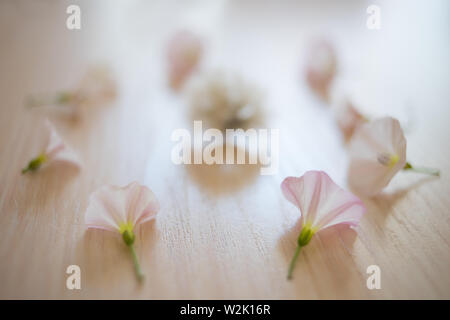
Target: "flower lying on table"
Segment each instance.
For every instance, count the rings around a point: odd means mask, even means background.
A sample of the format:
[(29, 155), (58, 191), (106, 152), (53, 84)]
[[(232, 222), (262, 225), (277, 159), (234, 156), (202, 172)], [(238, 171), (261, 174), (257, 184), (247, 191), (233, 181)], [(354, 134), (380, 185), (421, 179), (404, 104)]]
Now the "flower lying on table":
[(315, 42), (310, 48), (307, 59), (305, 74), (307, 83), (314, 92), (323, 99), (327, 101), (329, 97), (331, 85), (335, 77), (337, 68), (337, 59), (334, 47), (331, 43), (324, 39)]
[(350, 141), (353, 135), (359, 126), (367, 122), (368, 120), (362, 113), (358, 111), (353, 104), (353, 103), (348, 100), (346, 100), (336, 108), (335, 115), (336, 121), (339, 128), (346, 142)]
[(302, 228), (297, 241), (298, 245), (288, 271), (288, 279), (292, 279), (292, 273), (301, 248), (309, 243), (314, 234), (326, 228), (339, 224), (347, 224), (354, 227), (358, 224), (361, 217), (364, 213), (366, 209), (361, 200), (351, 193), (341, 188), (333, 182), (331, 178), (323, 171), (308, 171), (301, 177), (286, 177), (280, 186), (286, 199), (298, 207), (301, 213), (301, 224)]
[(80, 118), (80, 107), (86, 105), (86, 106), (99, 105), (109, 102), (115, 99), (117, 95), (117, 84), (109, 68), (105, 66), (96, 66), (88, 69), (76, 87), (70, 90), (60, 91), (54, 94), (34, 95), (27, 98), (26, 107), (49, 107), (53, 110), (60, 111), (73, 118)]
[(59, 161), (67, 163), (79, 168), (81, 165), (77, 155), (76, 155), (72, 149), (67, 146), (58, 134), (53, 126), (49, 121), (45, 121), (44, 133), (46, 141), (42, 152), (34, 158), (30, 160), (27, 166), (22, 169), (22, 173), (33, 172), (41, 168), (45, 164)]
[(168, 45), (169, 80), (172, 88), (178, 90), (190, 76), (197, 66), (203, 54), (203, 41), (196, 35), (187, 31), (181, 31), (174, 36), (170, 41)]
[(154, 219), (159, 209), (159, 204), (154, 194), (150, 189), (135, 182), (133, 182), (124, 187), (110, 186), (105, 186), (96, 191), (91, 195), (90, 202), (85, 214), (85, 223), (88, 228), (96, 228), (120, 233), (124, 242), (131, 252), (137, 277), (139, 281), (143, 280), (143, 276), (134, 247), (135, 235), (135, 227), (150, 220)]
[(361, 125), (355, 133), (350, 145), (350, 152), (349, 183), (352, 188), (362, 194), (368, 196), (372, 196), (380, 192), (400, 170), (409, 170), (439, 176), (439, 171), (434, 169), (414, 167), (406, 160), (406, 140), (398, 120), (390, 117), (386, 117)]

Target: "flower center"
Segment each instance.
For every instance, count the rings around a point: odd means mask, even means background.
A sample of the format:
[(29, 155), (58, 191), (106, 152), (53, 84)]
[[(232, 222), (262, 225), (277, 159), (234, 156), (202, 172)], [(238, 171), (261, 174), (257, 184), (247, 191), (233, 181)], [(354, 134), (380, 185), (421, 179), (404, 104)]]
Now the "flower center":
[(378, 154), (377, 159), (379, 163), (390, 168), (391, 168), (399, 161), (399, 157), (397, 154), (381, 153), (382, 154)]
[(119, 231), (122, 235), (125, 231), (127, 231), (131, 233), (133, 232), (133, 226), (131, 222), (126, 222), (128, 223), (123, 223), (119, 225)]
[(298, 245), (301, 247), (307, 245), (310, 241), (312, 237), (315, 233), (317, 230), (318, 229), (314, 227), (313, 228), (311, 223), (306, 223), (302, 228), (301, 232), (298, 239)]
[(127, 246), (129, 246), (133, 245), (135, 239), (135, 235), (133, 231), (133, 224), (130, 222), (126, 222), (128, 223), (122, 223), (119, 227), (119, 231), (122, 236), (122, 238)]

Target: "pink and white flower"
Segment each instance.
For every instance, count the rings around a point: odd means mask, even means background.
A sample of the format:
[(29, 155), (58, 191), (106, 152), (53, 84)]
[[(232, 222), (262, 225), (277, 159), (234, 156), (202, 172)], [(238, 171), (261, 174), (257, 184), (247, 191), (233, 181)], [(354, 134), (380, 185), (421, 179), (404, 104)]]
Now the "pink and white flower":
[(357, 128), (368, 121), (366, 117), (359, 112), (350, 101), (346, 100), (341, 105), (337, 106), (335, 113), (335, 118), (339, 128), (346, 141), (349, 141), (352, 137)]
[(412, 166), (406, 159), (406, 149), (407, 143), (402, 129), (398, 120), (390, 117), (385, 117), (365, 124), (359, 127), (352, 138), (350, 146), (350, 164), (348, 173), (349, 183), (352, 188), (359, 193), (366, 196), (374, 196), (383, 190), (389, 183), (394, 176), (401, 170), (413, 171), (436, 176), (441, 175), (438, 169)]
[(309, 243), (314, 234), (326, 228), (340, 224), (346, 224), (352, 227), (357, 226), (361, 217), (367, 209), (359, 198), (335, 184), (333, 180), (323, 171), (309, 171), (300, 177), (286, 177), (280, 186), (286, 199), (296, 206), (300, 210), (301, 216), (301, 224), (302, 228), (298, 240), (298, 247), (289, 267), (288, 279), (291, 278), (293, 269), (297, 258), (301, 248)]
[(318, 95), (325, 100), (329, 100), (330, 89), (337, 70), (337, 59), (335, 50), (331, 43), (326, 40), (316, 41), (311, 47), (306, 63), (306, 80), (311, 89)]
[(390, 117), (386, 117), (364, 124), (356, 131), (350, 144), (350, 150), (349, 183), (352, 189), (365, 196), (372, 196), (378, 193), (387, 186), (393, 177), (406, 166), (406, 151), (407, 143), (400, 125), (399, 121)]
[(136, 227), (155, 218), (159, 208), (159, 203), (152, 191), (148, 188), (136, 182), (133, 182), (124, 187), (112, 186), (105, 186), (96, 191), (91, 195), (89, 204), (85, 214), (85, 223), (88, 228), (94, 228), (106, 230), (119, 233), (131, 251), (137, 275), (140, 281), (143, 277), (134, 248), (135, 232)]
[(96, 66), (88, 69), (76, 87), (69, 90), (60, 91), (56, 93), (30, 96), (27, 101), (27, 106), (32, 108), (41, 107), (50, 111), (56, 111), (60, 114), (65, 115), (73, 119), (81, 118), (81, 107), (86, 106), (101, 105), (111, 101), (117, 97), (117, 84), (109, 68), (105, 66)]
[(62, 139), (59, 135), (56, 130), (51, 123), (47, 120), (45, 124), (43, 133), (45, 141), (43, 149), (41, 153), (30, 161), (26, 167), (22, 169), (22, 173), (31, 172), (35, 171), (42, 167), (44, 164), (46, 165), (51, 163), (60, 162), (80, 168), (81, 167), (81, 163), (78, 157), (75, 153)]
[(168, 47), (169, 77), (171, 87), (177, 90), (181, 87), (197, 66), (203, 54), (203, 41), (196, 35), (187, 31), (181, 31), (174, 36), (170, 41)]

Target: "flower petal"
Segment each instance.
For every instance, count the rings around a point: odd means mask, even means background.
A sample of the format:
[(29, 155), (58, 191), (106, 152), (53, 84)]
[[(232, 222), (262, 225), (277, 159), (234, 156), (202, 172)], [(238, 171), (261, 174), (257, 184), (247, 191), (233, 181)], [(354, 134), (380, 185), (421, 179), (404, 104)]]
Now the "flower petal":
[(335, 184), (329, 176), (324, 171), (308, 171), (301, 178), (289, 177), (284, 180), (281, 187), (284, 194), (287, 199), (299, 208), (302, 214), (302, 224), (310, 224), (314, 229), (318, 230), (338, 224), (344, 224), (357, 225), (361, 216), (365, 211), (365, 206), (358, 198), (351, 193), (344, 190)]
[(325, 39), (317, 40), (312, 46), (311, 45), (306, 66), (306, 80), (311, 89), (323, 98), (328, 99), (329, 91), (332, 82), (336, 74), (337, 62), (336, 54), (333, 45)]
[(365, 123), (365, 118), (353, 105), (350, 101), (346, 101), (337, 107), (335, 114), (336, 121), (346, 141), (349, 141), (353, 135), (356, 129), (361, 125)]
[(143, 223), (148, 221), (154, 218), (159, 210), (159, 203), (151, 190), (145, 186), (140, 185), (136, 182), (133, 182), (124, 188), (128, 190), (126, 208), (128, 215), (128, 221), (130, 221), (135, 225)]
[(137, 182), (133, 182), (124, 187), (110, 186), (105, 186), (96, 191), (91, 195), (90, 202), (85, 214), (85, 222), (88, 228), (96, 228), (114, 231), (119, 231), (121, 225), (131, 223), (132, 227), (150, 220), (154, 218), (159, 209), (159, 203), (151, 190), (144, 186), (139, 185)]
[(199, 38), (193, 33), (186, 31), (181, 31), (172, 38), (168, 46), (169, 77), (171, 85), (174, 89), (179, 89), (196, 67), (201, 58), (203, 50), (203, 44), (200, 38)]
[[(404, 136), (398, 120), (394, 119), (390, 117), (386, 117), (360, 126), (355, 133), (350, 145), (350, 150), (349, 183), (352, 188), (362, 194), (370, 196), (374, 195), (380, 192), (383, 188), (387, 186), (394, 175), (406, 165), (406, 140)], [(397, 157), (394, 164), (390, 165), (383, 164), (379, 159), (383, 155), (391, 155)]]
[(81, 166), (81, 162), (77, 154), (69, 147), (66, 144), (59, 135), (56, 130), (51, 123), (47, 120), (45, 123), (45, 129), (47, 133), (48, 140), (45, 152), (48, 161), (54, 162), (59, 161), (72, 165), (78, 168), (82, 167)]

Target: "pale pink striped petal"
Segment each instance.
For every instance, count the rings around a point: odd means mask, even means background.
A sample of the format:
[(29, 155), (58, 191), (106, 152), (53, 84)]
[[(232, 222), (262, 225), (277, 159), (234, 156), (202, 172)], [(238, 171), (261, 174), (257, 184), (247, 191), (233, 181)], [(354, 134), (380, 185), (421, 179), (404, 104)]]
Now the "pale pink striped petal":
[[(350, 145), (350, 150), (349, 183), (354, 190), (364, 195), (371, 196), (381, 192), (386, 187), (397, 172), (404, 168), (406, 161), (406, 140), (398, 120), (394, 119), (390, 117), (386, 117), (360, 126), (355, 133)], [(390, 163), (390, 156), (395, 162)]]
[(302, 224), (309, 224), (314, 228), (318, 230), (338, 224), (342, 224), (357, 225), (362, 215), (365, 211), (365, 206), (358, 198), (351, 193), (337, 186), (325, 172), (321, 171), (308, 171), (301, 178), (291, 177), (286, 178), (282, 183), (281, 188), (286, 198), (300, 209)]
[(156, 215), (159, 209), (159, 203), (151, 190), (145, 186), (140, 185), (136, 182), (133, 182), (124, 187), (110, 186), (105, 186), (97, 190), (91, 195), (90, 202), (85, 214), (85, 222), (88, 228), (96, 228), (114, 231), (119, 231), (121, 225), (130, 223), (133, 227), (153, 219)]

